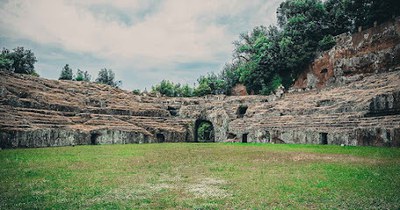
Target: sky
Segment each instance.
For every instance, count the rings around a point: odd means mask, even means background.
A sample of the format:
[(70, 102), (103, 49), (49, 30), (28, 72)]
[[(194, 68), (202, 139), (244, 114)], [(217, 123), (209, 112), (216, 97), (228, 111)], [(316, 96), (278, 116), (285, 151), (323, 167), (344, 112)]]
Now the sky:
[(79, 68), (90, 73), (95, 79), (99, 70), (103, 68), (111, 69), (115, 72), (117, 80), (123, 80), (122, 88), (127, 90), (140, 89), (150, 90), (152, 86), (164, 79), (170, 80), (176, 83), (185, 83), (193, 85), (198, 77), (209, 72), (220, 72), (224, 64), (230, 61), (233, 49), (232, 42), (238, 39), (240, 33), (245, 33), (256, 26), (262, 25), (266, 26), (276, 24), (276, 9), (283, 0), (0, 0), (0, 47), (10, 49), (21, 46), (33, 51), (38, 60), (34, 67), (43, 78), (58, 79), (62, 68), (67, 64), (75, 71)]

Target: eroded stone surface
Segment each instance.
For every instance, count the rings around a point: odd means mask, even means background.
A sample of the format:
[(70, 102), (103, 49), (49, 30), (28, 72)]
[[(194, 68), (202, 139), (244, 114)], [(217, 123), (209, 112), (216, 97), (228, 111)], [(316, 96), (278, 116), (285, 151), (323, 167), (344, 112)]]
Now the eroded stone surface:
[[(161, 141), (156, 136), (162, 133), (164, 142), (194, 142), (194, 125), (197, 120), (207, 120), (213, 124), (216, 142), (241, 142), (246, 134), (248, 142), (281, 143), (297, 143), (318, 144), (322, 143), (333, 144), (389, 146), (400, 146), (400, 94), (400, 71), (365, 76), (362, 80), (343, 86), (305, 92), (286, 93), (282, 98), (270, 101), (270, 96), (239, 96), (235, 97), (217, 96), (209, 96), (201, 98), (174, 98), (137, 96), (125, 91), (98, 84), (68, 81), (56, 81), (22, 75), (0, 73), (1, 89), (0, 114), (0, 144), (2, 148), (62, 146), (89, 144), (155, 143)], [(243, 106), (247, 107), (246, 112), (239, 114), (238, 110)], [(174, 106), (174, 113), (169, 112)]]
[(195, 122), (199, 120), (212, 122), (216, 142), (243, 142), (321, 144), (391, 146), (400, 146), (400, 31), (400, 19), (351, 36), (343, 35), (339, 37), (338, 45), (318, 58), (304, 75), (312, 76), (300, 77), (295, 86), (299, 89), (312, 89), (305, 92), (293, 90), (288, 93), (279, 90), (272, 96), (209, 96), (198, 98), (171, 98), (146, 95), (140, 96), (104, 85), (84, 82), (51, 80), (24, 75), (10, 74), (0, 71), (0, 148), (63, 146), (76, 145), (175, 142), (195, 142)]
[(344, 34), (340, 35), (336, 38), (337, 44), (331, 50), (321, 53), (303, 74), (297, 80), (293, 88), (298, 89), (315, 88), (320, 89), (329, 86), (348, 84), (361, 79), (360, 74), (371, 74), (392, 71), (400, 70), (400, 18), (355, 34)]

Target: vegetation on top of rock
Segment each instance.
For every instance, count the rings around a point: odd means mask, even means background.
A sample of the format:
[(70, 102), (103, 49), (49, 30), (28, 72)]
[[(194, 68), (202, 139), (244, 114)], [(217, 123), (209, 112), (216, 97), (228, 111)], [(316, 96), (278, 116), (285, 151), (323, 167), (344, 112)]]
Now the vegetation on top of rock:
[(27, 50), (22, 47), (18, 47), (10, 51), (9, 49), (3, 48), (3, 49), (0, 55), (0, 69), (15, 73), (28, 74), (36, 76), (38, 76), (34, 69), (34, 65), (37, 61), (37, 60), (34, 54), (31, 50)]
[(72, 80), (73, 78), (73, 72), (71, 68), (70, 69), (69, 64), (66, 64), (63, 68), (61, 72), (61, 74), (59, 78), (59, 80)]
[(122, 81), (115, 81), (115, 73), (110, 69), (104, 68), (99, 71), (98, 76), (95, 81), (96, 81), (96, 83), (104, 84), (109, 85), (113, 87), (117, 87), (117, 89), (120, 85), (121, 87)]
[[(205, 76), (200, 76), (197, 81), (197, 86), (192, 87), (186, 84), (174, 83), (168, 80), (164, 80), (152, 87), (152, 92), (158, 92), (163, 95), (173, 97), (186, 97), (222, 94), (230, 95), (233, 88), (240, 84), (245, 85), (248, 93), (268, 95), (274, 92), (282, 84), (286, 89), (290, 87), (296, 79), (314, 59), (317, 52), (328, 50), (336, 44), (334, 36), (347, 32), (355, 32), (361, 28), (370, 27), (377, 23), (381, 23), (400, 15), (400, 3), (396, 0), (381, 1), (377, 0), (284, 0), (277, 10), (278, 26), (258, 26), (247, 32), (239, 35), (239, 39), (233, 42), (234, 48), (231, 61), (227, 62), (219, 74), (210, 73)], [(34, 69), (36, 58), (31, 50), (26, 50), (22, 47), (16, 47), (13, 51), (3, 48), (0, 57), (0, 69), (17, 73), (37, 75)], [(75, 78), (72, 71), (68, 64), (63, 68), (59, 80), (90, 81), (91, 77), (87, 71), (78, 70)], [(116, 87), (121, 85), (122, 81), (115, 81), (115, 75), (111, 69), (100, 69), (96, 82)]]
[(230, 95), (232, 88), (239, 84), (244, 84), (250, 94), (261, 94), (268, 95), (281, 85), (288, 89), (298, 76), (312, 61), (318, 51), (330, 50), (335, 44), (334, 36), (347, 32), (356, 32), (359, 27), (365, 28), (373, 26), (375, 22), (380, 23), (400, 15), (400, 4), (395, 0), (382, 1), (378, 0), (303, 0), (287, 0), (282, 2), (277, 11), (278, 26), (257, 26), (247, 33), (240, 34), (239, 39), (233, 43), (235, 47), (231, 61), (227, 63), (219, 74), (210, 76), (201, 76), (198, 80), (198, 86), (194, 88), (194, 96), (200, 96), (208, 94), (225, 94)]
[(75, 81), (81, 81), (90, 82), (91, 80), (91, 76), (87, 71), (83, 71), (79, 69), (77, 69), (77, 73), (75, 77)]
[(90, 82), (91, 78), (91, 76), (87, 71), (83, 71), (79, 69), (77, 69), (77, 71), (76, 75), (73, 74), (73, 70), (69, 67), (69, 64), (66, 64), (63, 68), (60, 75), (59, 80), (66, 80), (83, 81)]

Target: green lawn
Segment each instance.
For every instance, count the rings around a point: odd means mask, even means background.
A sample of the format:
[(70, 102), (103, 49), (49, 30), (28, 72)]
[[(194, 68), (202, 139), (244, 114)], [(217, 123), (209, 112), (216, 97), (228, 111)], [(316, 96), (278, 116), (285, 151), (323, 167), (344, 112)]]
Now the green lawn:
[(65, 209), (88, 208), (94, 209), (155, 208), (224, 209), (229, 208), (241, 209), (245, 208), (266, 209), (276, 208), (307, 209), (313, 208), (360, 209), (378, 208), (383, 209), (400, 209), (400, 149), (387, 148), (325, 146), (313, 145), (230, 144), (216, 144), (155, 144), (84, 146), (32, 149), (0, 150), (0, 209), (50, 208)]

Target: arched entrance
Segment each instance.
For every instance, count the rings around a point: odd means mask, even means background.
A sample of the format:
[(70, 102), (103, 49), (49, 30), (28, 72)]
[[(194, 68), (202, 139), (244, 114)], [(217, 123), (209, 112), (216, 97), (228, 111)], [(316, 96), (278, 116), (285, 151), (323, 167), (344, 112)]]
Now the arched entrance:
[(198, 119), (195, 123), (195, 135), (194, 133), (195, 138), (195, 142), (215, 142), (215, 136), (213, 124), (210, 121), (206, 120), (202, 120)]

